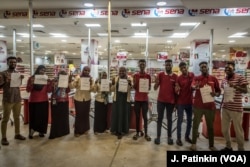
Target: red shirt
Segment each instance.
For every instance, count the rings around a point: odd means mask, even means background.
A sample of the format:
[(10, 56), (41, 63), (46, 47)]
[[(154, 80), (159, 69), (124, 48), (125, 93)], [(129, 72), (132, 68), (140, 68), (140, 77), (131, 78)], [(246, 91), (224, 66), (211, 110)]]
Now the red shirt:
[(30, 102), (41, 102), (48, 101), (48, 92), (49, 94), (52, 90), (52, 84), (49, 82), (46, 86), (45, 84), (41, 90), (36, 90), (33, 88), (33, 84), (31, 84), (31, 77), (30, 77), (27, 84), (26, 89), (27, 92), (30, 92), (29, 101)]
[[(211, 86), (213, 92), (214, 91), (216, 93), (220, 93), (221, 91), (218, 80), (213, 76), (211, 75), (205, 76), (201, 75), (199, 76), (194, 78), (193, 82), (192, 83), (193, 86), (196, 85), (197, 81), (199, 83), (199, 87), (201, 88), (207, 85)], [(195, 93), (194, 102), (193, 106), (196, 108), (212, 110), (214, 110), (216, 109), (215, 104), (215, 102), (205, 103), (203, 103), (200, 90), (201, 89), (196, 89)]]
[(160, 87), (158, 95), (158, 99), (157, 100), (161, 102), (174, 104), (175, 102), (175, 87), (176, 81), (178, 76), (175, 74), (174, 73), (170, 74), (170, 75), (165, 72), (160, 72), (158, 75), (159, 81), (159, 85)]
[(184, 105), (188, 104), (192, 104), (193, 102), (193, 90), (191, 88), (192, 81), (194, 78), (194, 74), (191, 72), (189, 72), (186, 76), (182, 74), (177, 78), (177, 83), (180, 87), (179, 96), (178, 94), (177, 104)]
[(148, 79), (149, 81), (149, 90), (151, 86), (151, 76), (148, 74), (144, 72), (145, 73), (141, 73), (139, 72), (135, 74), (134, 73), (133, 79), (134, 83), (135, 95), (135, 101), (148, 101), (148, 93), (140, 92), (139, 91), (139, 83), (140, 79)]

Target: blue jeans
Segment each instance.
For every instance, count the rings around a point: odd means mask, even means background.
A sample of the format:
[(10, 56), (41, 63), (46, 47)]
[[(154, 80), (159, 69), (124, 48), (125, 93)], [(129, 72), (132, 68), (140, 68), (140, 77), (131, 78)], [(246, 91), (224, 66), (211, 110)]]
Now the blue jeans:
[(167, 123), (168, 137), (171, 138), (172, 136), (172, 115), (174, 108), (175, 104), (160, 102), (161, 101), (157, 101), (157, 110), (158, 114), (157, 129), (157, 137), (159, 138), (161, 135), (162, 119), (163, 121), (164, 111), (166, 107), (167, 115), (166, 113), (167, 117)]
[(190, 104), (186, 104), (188, 105), (177, 105), (177, 118), (178, 116), (177, 125), (177, 139), (181, 139), (181, 130), (183, 119), (184, 109), (186, 113), (187, 122), (187, 126), (186, 129), (185, 138), (188, 138), (190, 134), (192, 123), (192, 105)]

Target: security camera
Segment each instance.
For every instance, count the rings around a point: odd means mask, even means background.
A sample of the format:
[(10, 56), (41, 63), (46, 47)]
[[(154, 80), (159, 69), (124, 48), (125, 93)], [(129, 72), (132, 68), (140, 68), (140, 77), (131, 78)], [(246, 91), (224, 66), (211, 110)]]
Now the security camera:
[(203, 22), (202, 20), (202, 24), (206, 24), (206, 23), (205, 19)]
[(79, 21), (74, 21), (74, 25), (78, 25)]

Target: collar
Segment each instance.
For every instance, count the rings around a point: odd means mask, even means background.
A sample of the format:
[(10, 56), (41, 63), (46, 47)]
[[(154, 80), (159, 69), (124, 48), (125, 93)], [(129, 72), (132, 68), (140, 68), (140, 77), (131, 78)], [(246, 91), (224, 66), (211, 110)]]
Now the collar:
[(170, 73), (172, 74), (168, 74), (165, 70), (164, 73), (166, 75), (172, 76), (173, 74), (173, 72)]

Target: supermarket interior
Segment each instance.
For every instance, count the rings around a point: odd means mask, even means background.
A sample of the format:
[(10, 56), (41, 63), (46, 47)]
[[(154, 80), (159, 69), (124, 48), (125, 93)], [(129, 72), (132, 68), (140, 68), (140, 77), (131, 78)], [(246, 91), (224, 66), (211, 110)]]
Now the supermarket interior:
[[(183, 142), (183, 146), (167, 145), (167, 118), (163, 120), (161, 145), (155, 145), (153, 140), (157, 135), (156, 129), (157, 121), (157, 102), (158, 90), (151, 89), (149, 93), (148, 132), (153, 141), (149, 142), (142, 137), (135, 141), (133, 137), (135, 133), (135, 116), (132, 105), (129, 134), (119, 140), (108, 131), (105, 133), (96, 135), (93, 131), (95, 93), (91, 93), (90, 120), (90, 131), (78, 138), (74, 137), (74, 123), (75, 119), (74, 96), (75, 90), (71, 90), (69, 98), (69, 112), (70, 134), (62, 137), (50, 140), (47, 133), (43, 139), (35, 135), (33, 140), (28, 139), (29, 132), (28, 103), (29, 93), (26, 92), (27, 80), (32, 75), (39, 65), (44, 65), (49, 79), (55, 78), (62, 69), (75, 77), (80, 76), (83, 66), (90, 66), (90, 76), (95, 80), (99, 78), (101, 72), (106, 71), (110, 80), (116, 76), (120, 67), (126, 67), (128, 76), (132, 76), (139, 71), (138, 60), (146, 59), (146, 72), (151, 76), (153, 89), (157, 73), (165, 70), (164, 61), (171, 58), (173, 65), (173, 72), (180, 75), (179, 62), (186, 62), (189, 68), (196, 76), (200, 75), (199, 63), (203, 61), (208, 62), (210, 74), (216, 77), (220, 83), (225, 77), (225, 66), (228, 61), (235, 61), (235, 72), (245, 77), (248, 82), (248, 93), (243, 94), (242, 102), (244, 110), (242, 127), (244, 131), (245, 149), (250, 151), (249, 133), (250, 97), (250, 1), (242, 0), (212, 0), (208, 1), (202, 0), (125, 0), (31, 0), (0, 0), (0, 72), (7, 69), (7, 58), (15, 55), (17, 62), (16, 70), (25, 76), (20, 87), (22, 99), (22, 108), (20, 120), (21, 126), (21, 134), (28, 138), (24, 141), (18, 141), (14, 139), (14, 133), (13, 118), (8, 123), (7, 137), (9, 141), (9, 146), (1, 146), (0, 153), (0, 166), (9, 166), (13, 167), (20, 166), (30, 167), (37, 166), (92, 166), (117, 167), (166, 166), (166, 150), (189, 150), (190, 143)], [(216, 111), (214, 125), (215, 147), (222, 149), (225, 145), (225, 140), (221, 131), (221, 103), (223, 95), (215, 99)], [(199, 130), (199, 134), (197, 142), (197, 151), (208, 151), (208, 135), (206, 123), (202, 118)], [(176, 140), (177, 115), (176, 110), (173, 114), (173, 128), (172, 132), (174, 141)], [(233, 125), (231, 131), (233, 149), (238, 150)], [(3, 115), (2, 100), (3, 92), (0, 88), (0, 119)], [(51, 111), (49, 111), (49, 117), (48, 132), (51, 125)], [(186, 129), (186, 118), (181, 128)], [(108, 104), (111, 113), (112, 100)], [(143, 127), (142, 118), (139, 126)], [(132, 103), (134, 91), (132, 91)], [(112, 117), (110, 112), (108, 117)]]

